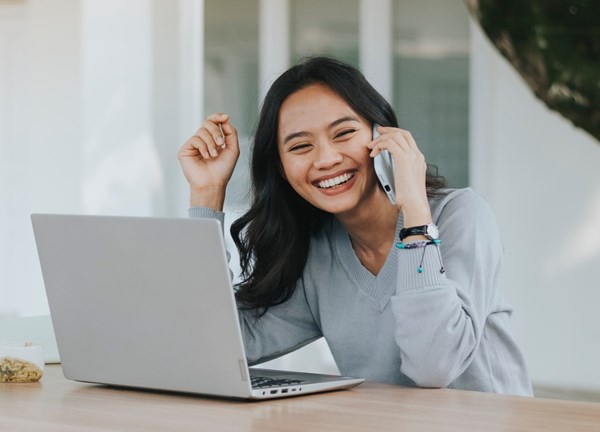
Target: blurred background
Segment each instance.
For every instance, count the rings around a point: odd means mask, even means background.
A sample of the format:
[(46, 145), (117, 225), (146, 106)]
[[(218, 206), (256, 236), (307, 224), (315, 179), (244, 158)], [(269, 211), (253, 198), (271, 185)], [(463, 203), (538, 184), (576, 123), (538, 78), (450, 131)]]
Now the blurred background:
[[(228, 190), (226, 206), (228, 224), (246, 208), (248, 200), (248, 152), (262, 97), (274, 78), (298, 59), (313, 54), (331, 54), (360, 68), (375, 87), (394, 105), (402, 128), (411, 130), (429, 163), (435, 164), (453, 187), (472, 186), (488, 200), (495, 210), (505, 242), (505, 293), (515, 308), (512, 328), (526, 356), (537, 395), (600, 401), (600, 203), (600, 143), (537, 100), (520, 76), (489, 42), (462, 0), (127, 0), (0, 0), (0, 339), (35, 337), (44, 341), (49, 361), (57, 356), (29, 215), (33, 212), (187, 217), (188, 191), (176, 157), (177, 150), (210, 112), (228, 112), (239, 131), (242, 154)], [(323, 340), (274, 362), (275, 367), (331, 372), (336, 368)]]

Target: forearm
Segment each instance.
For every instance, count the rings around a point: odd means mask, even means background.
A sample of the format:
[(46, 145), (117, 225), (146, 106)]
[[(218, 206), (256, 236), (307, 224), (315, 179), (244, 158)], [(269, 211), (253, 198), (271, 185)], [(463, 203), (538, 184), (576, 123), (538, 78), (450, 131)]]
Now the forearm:
[(293, 294), (286, 302), (270, 307), (264, 315), (257, 317), (255, 310), (244, 309), (238, 304), (241, 325), (248, 361), (252, 364), (269, 360), (291, 352), (321, 337), (322, 333), (314, 318), (306, 299), (303, 283), (299, 280)]
[(294, 351), (318, 339), (323, 335), (312, 326), (300, 325), (292, 325), (287, 318), (282, 318), (268, 313), (258, 319), (252, 316), (253, 311), (249, 311), (239, 310), (239, 317), (248, 363), (252, 365), (268, 361)]
[(440, 205), (433, 215), (433, 219), (440, 228), (441, 245), (429, 245), (424, 248), (398, 250), (398, 275), (396, 295), (392, 297), (392, 305), (397, 324), (396, 337), (402, 360), (402, 371), (419, 385), (429, 387), (445, 387), (461, 375), (470, 364), (480, 344), (486, 319), (494, 308), (499, 296), (499, 277), (502, 260), (502, 245), (492, 212), (487, 203), (471, 191), (467, 191), (450, 198), (445, 206)]
[[(445, 281), (417, 289), (400, 292), (390, 300), (397, 321), (396, 340), (399, 347), (402, 363), (401, 372), (423, 387), (445, 387), (455, 380), (469, 365), (476, 349), (482, 333), (482, 327), (476, 314), (468, 303), (468, 299), (461, 299), (452, 283)], [(438, 266), (434, 271), (440, 271)]]

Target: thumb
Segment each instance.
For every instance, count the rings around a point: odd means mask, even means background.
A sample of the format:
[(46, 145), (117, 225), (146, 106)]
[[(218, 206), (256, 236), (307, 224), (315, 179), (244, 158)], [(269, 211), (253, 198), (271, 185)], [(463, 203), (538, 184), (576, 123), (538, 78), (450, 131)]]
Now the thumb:
[(237, 150), (239, 146), (238, 141), (237, 130), (230, 122), (229, 116), (221, 124), (221, 128), (223, 132), (226, 146)]

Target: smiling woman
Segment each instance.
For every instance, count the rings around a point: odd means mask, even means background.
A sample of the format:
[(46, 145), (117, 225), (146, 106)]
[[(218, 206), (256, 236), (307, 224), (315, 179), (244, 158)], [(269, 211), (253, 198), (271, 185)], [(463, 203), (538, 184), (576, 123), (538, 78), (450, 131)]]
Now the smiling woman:
[[(523, 357), (507, 328), (512, 308), (504, 301), (498, 277), (502, 266), (502, 245), (494, 217), (488, 204), (473, 191), (444, 189), (444, 180), (429, 169), (411, 133), (399, 128), (393, 109), (356, 68), (330, 58), (313, 57), (287, 70), (272, 84), (263, 104), (252, 150), (252, 203), (250, 209), (232, 225), (231, 233), (240, 253), (242, 278), (236, 294), (248, 360), (257, 364), (289, 353), (321, 337), (326, 338), (341, 374), (396, 384), (454, 388), (531, 395), (531, 387)], [(180, 148), (179, 159), (191, 191), (190, 216), (223, 219), (224, 194), (239, 155), (237, 132), (227, 114), (211, 114), (196, 133)], [(373, 158), (384, 150), (390, 152), (394, 167), (395, 205), (391, 205), (375, 175)]]
[[(232, 235), (239, 249), (242, 268), (254, 268), (253, 273), (248, 272), (238, 292), (238, 299), (254, 307), (265, 308), (286, 301), (291, 295), (305, 265), (311, 233), (319, 228), (328, 214), (343, 213), (361, 201), (367, 202), (362, 208), (385, 209), (385, 214), (372, 215), (380, 227), (386, 220), (388, 227), (395, 227), (398, 213), (393, 207), (378, 205), (383, 193), (379, 188), (373, 188), (376, 183), (372, 162), (365, 163), (369, 153), (366, 146), (371, 140), (371, 125), (375, 123), (396, 127), (398, 123), (394, 111), (386, 100), (370, 85), (359, 71), (350, 66), (331, 59), (317, 57), (291, 69), (274, 83), (267, 95), (263, 106), (271, 108), (262, 110), (255, 138), (252, 159), (253, 190), (255, 199), (249, 212), (232, 225)], [(312, 185), (302, 184), (285, 178), (295, 165), (288, 159), (301, 160), (309, 158), (315, 148), (318, 154), (323, 148), (327, 151), (315, 160), (309, 183), (313, 181), (328, 180), (340, 174), (340, 168), (351, 163), (349, 158), (336, 150), (340, 145), (328, 145), (343, 138), (336, 135), (346, 131), (338, 122), (349, 117), (356, 119), (352, 124), (359, 135), (350, 140), (363, 161), (358, 182), (351, 182), (346, 189), (348, 193), (329, 192), (338, 196), (334, 201), (323, 189), (317, 190)], [(433, 196), (444, 185), (443, 178), (435, 176), (433, 168), (424, 183)], [(306, 141), (289, 141), (287, 149), (295, 149), (297, 145), (303, 145), (305, 155), (297, 155), (282, 148), (286, 138), (294, 137), (299, 132)], [(389, 247), (374, 266), (380, 267), (388, 254)], [(319, 202), (310, 202), (306, 194), (319, 198)], [(391, 246), (393, 235), (388, 235), (385, 244)], [(244, 238), (240, 234), (247, 224), (247, 234)], [(427, 214), (420, 217), (427, 221), (432, 217)], [(323, 132), (323, 125), (329, 125), (328, 131)]]

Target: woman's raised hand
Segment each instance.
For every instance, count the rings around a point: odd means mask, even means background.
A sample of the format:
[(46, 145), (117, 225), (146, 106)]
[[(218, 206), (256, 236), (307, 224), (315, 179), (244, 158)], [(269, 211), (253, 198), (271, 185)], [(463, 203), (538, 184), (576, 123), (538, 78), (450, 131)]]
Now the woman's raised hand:
[(369, 143), (368, 147), (372, 150), (370, 154), (372, 158), (383, 150), (388, 150), (394, 159), (394, 176), (396, 204), (404, 212), (404, 226), (416, 226), (431, 223), (431, 216), (426, 189), (426, 178), (427, 166), (424, 156), (420, 151), (410, 132), (399, 128), (378, 126), (379, 137)]
[(221, 113), (210, 115), (195, 134), (185, 142), (178, 152), (178, 157), (184, 174), (190, 186), (190, 203), (191, 207), (200, 206), (208, 207), (222, 211), (227, 183), (230, 179), (239, 155), (239, 143), (236, 129), (231, 125), (229, 115)]

